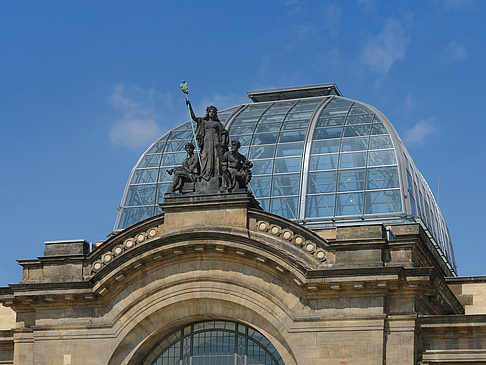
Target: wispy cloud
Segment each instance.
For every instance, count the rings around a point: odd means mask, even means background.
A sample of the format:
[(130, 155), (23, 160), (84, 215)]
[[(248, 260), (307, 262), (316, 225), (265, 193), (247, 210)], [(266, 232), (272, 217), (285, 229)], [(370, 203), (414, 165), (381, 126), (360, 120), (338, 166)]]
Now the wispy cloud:
[(110, 102), (114, 109), (122, 115), (111, 127), (109, 134), (110, 139), (113, 144), (126, 146), (135, 148), (147, 145), (158, 137), (162, 131), (156, 122), (156, 114), (153, 100), (155, 91), (151, 90), (146, 91), (139, 87), (133, 87), (131, 90), (135, 97), (128, 96), (124, 83), (121, 83), (115, 86), (113, 94), (110, 97)]
[(287, 0), (285, 3), (285, 4), (288, 8), (289, 14), (293, 15), (302, 12), (305, 8), (305, 6), (306, 0)]
[(407, 46), (409, 42), (409, 36), (405, 25), (398, 21), (393, 19), (387, 19), (383, 29), (379, 34), (367, 38), (364, 41), (361, 53), (361, 61), (373, 71), (383, 74), (387, 74), (390, 68), (396, 61), (404, 59)]
[(459, 42), (458, 42), (454, 40), (449, 43), (449, 44), (447, 48), (447, 52), (452, 60), (457, 61), (462, 61), (466, 59), (468, 55), (466, 50), (464, 46)]
[(405, 98), (404, 104), (404, 108), (409, 111), (413, 109), (414, 109), (415, 105), (415, 100), (411, 94), (409, 92)]
[(376, 13), (377, 9), (377, 7), (376, 0), (358, 0), (358, 5), (362, 7), (365, 13), (368, 14)]
[(339, 29), (340, 27), (342, 14), (341, 13), (341, 8), (336, 5), (328, 5), (324, 7), (323, 14), (323, 23), (324, 29), (328, 31), (332, 37), (337, 37), (339, 34)]
[(431, 136), (437, 134), (437, 128), (435, 124), (436, 118), (432, 116), (431, 118), (425, 119), (420, 121), (411, 128), (404, 133), (404, 142), (409, 146), (419, 145), (423, 145), (426, 139)]

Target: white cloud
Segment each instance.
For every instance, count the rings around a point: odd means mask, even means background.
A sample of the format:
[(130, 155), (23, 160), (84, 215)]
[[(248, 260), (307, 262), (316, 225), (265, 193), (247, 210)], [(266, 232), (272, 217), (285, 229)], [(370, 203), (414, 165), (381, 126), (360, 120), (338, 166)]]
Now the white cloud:
[(365, 65), (369, 66), (371, 70), (383, 74), (387, 74), (390, 68), (397, 60), (404, 60), (406, 48), (409, 42), (409, 36), (406, 27), (400, 22), (389, 18), (385, 23), (383, 30), (375, 36), (370, 37), (364, 41), (361, 53), (361, 60)]
[(449, 44), (447, 49), (448, 53), (453, 60), (456, 61), (462, 61), (466, 59), (468, 55), (466, 50), (462, 44), (458, 42), (453, 40)]
[(287, 0), (285, 3), (285, 4), (289, 9), (289, 14), (293, 15), (302, 12), (305, 8), (305, 6), (306, 0)]
[(358, 5), (361, 6), (366, 14), (375, 13), (376, 13), (377, 9), (377, 7), (376, 0), (358, 0)]
[(127, 96), (125, 85), (123, 83), (116, 85), (113, 93), (110, 98), (110, 102), (114, 109), (121, 113), (121, 117), (112, 125), (109, 134), (110, 139), (113, 144), (131, 147), (137, 147), (146, 146), (160, 136), (162, 131), (155, 121), (156, 117), (155, 109), (153, 101), (154, 95), (156, 94), (154, 90), (147, 91), (137, 86), (132, 87), (130, 91), (135, 96), (131, 97)]
[(428, 137), (437, 134), (437, 128), (435, 124), (436, 117), (430, 117), (432, 118), (425, 119), (420, 121), (411, 128), (404, 133), (404, 143), (410, 146), (417, 145), (422, 145)]
[(335, 5), (329, 5), (324, 7), (323, 22), (324, 29), (328, 30), (331, 36), (336, 37), (339, 33), (339, 29), (341, 22), (341, 8)]
[(406, 110), (410, 110), (414, 109), (415, 105), (415, 100), (409, 92), (406, 97), (404, 102), (404, 106)]

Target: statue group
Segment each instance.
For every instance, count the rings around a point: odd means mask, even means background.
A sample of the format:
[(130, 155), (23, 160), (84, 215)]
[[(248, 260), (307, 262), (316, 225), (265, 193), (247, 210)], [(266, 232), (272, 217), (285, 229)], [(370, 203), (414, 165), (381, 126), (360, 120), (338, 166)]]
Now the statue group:
[(194, 193), (205, 194), (240, 192), (247, 191), (247, 186), (251, 179), (251, 171), (252, 163), (243, 155), (238, 152), (240, 145), (239, 141), (233, 139), (229, 147), (229, 139), (227, 131), (219, 120), (217, 114), (217, 108), (211, 105), (207, 108), (205, 117), (196, 117), (188, 99), (186, 102), (189, 108), (192, 120), (196, 123), (196, 139), (200, 153), (198, 157), (193, 143), (187, 143), (185, 149), (187, 156), (181, 166), (167, 171), (174, 177), (170, 193), (174, 194), (178, 192), (182, 194)]

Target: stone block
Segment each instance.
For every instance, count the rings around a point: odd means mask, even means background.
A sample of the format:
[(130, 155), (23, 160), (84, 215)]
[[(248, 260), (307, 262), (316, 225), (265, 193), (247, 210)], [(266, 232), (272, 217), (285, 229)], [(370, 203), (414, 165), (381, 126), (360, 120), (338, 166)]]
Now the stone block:
[(59, 241), (46, 241), (45, 244), (44, 256), (58, 256), (81, 255), (87, 255), (89, 252), (89, 243), (84, 240), (63, 240)]

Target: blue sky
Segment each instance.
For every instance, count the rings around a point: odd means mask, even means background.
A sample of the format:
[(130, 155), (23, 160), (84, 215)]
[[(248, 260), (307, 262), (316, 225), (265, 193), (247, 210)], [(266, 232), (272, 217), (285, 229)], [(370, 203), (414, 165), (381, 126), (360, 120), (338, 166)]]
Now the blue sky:
[(383, 112), (394, 125), (437, 198), (437, 181), (440, 176), (440, 205), (451, 232), (460, 276), (486, 274), (486, 240), (482, 231), (485, 218), (486, 145), (485, 141), (486, 61), (486, 2), (477, 0), (357, 1), (259, 1), (142, 1), (90, 1), (0, 2), (0, 153), (3, 173), (0, 182), (0, 195), (3, 207), (0, 222), (4, 253), (0, 258), (0, 287), (21, 280), (21, 269), (14, 260), (42, 256), (44, 240), (84, 238), (91, 242), (102, 240), (112, 229), (125, 184), (132, 168), (143, 151), (161, 134), (185, 120), (187, 111), (178, 85), (182, 79), (189, 80), (192, 101), (200, 114), (206, 104), (212, 103), (222, 108), (248, 101), (245, 91), (265, 88), (336, 82), (344, 95), (374, 105)]

